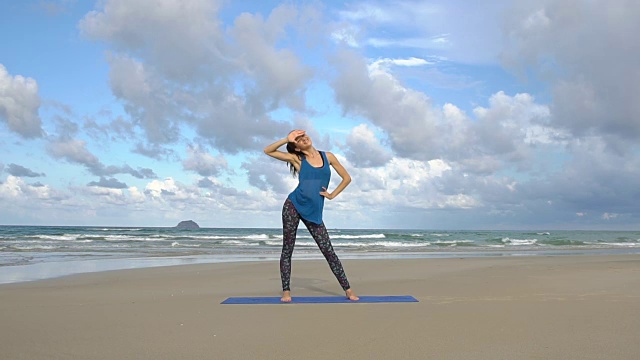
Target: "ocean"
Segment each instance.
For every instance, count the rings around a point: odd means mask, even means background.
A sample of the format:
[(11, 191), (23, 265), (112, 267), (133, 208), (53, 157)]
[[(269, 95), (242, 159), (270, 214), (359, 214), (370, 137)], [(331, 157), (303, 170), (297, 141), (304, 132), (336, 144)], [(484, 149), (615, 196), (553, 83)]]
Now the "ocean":
[[(279, 260), (282, 238), (281, 229), (235, 228), (202, 228), (198, 230), (184, 230), (156, 227), (138, 227), (0, 226), (0, 284), (44, 279), (80, 273), (121, 269), (200, 263), (252, 261), (275, 261)], [(640, 254), (640, 231), (481, 231), (358, 229), (329, 229), (332, 243), (340, 259), (402, 258), (432, 258), (455, 257), (611, 254)], [(322, 255), (308, 232), (301, 224), (294, 252), (294, 259), (322, 259)]]

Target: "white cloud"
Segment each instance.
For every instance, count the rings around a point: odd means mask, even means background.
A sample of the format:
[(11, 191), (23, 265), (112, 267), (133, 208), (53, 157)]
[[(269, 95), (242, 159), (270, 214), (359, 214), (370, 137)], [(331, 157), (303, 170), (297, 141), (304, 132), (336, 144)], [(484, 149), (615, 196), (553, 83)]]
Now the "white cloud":
[(113, 189), (122, 189), (127, 188), (126, 184), (121, 182), (114, 178), (109, 178), (101, 177), (99, 181), (93, 181), (87, 184), (89, 186), (95, 187), (99, 187)]
[(145, 191), (147, 193), (152, 197), (156, 199), (162, 199), (164, 195), (169, 195), (174, 196), (180, 194), (179, 197), (185, 198), (185, 196), (174, 179), (170, 178), (166, 178), (165, 180), (154, 180), (147, 184)]
[[(144, 131), (149, 144), (138, 144), (139, 153), (155, 157), (158, 152), (146, 150), (181, 141), (183, 135), (192, 126), (198, 135), (222, 152), (235, 153), (248, 149), (259, 149), (266, 140), (280, 135), (287, 127), (285, 123), (271, 119), (268, 113), (282, 105), (300, 111), (306, 110), (305, 95), (307, 83), (313, 75), (311, 68), (305, 65), (291, 49), (279, 45), (294, 28), (304, 34), (307, 28), (315, 28), (319, 22), (312, 8), (283, 5), (273, 9), (266, 19), (258, 14), (243, 13), (236, 17), (234, 23), (223, 31), (218, 15), (222, 2), (203, 0), (190, 1), (187, 6), (180, 0), (127, 1), (121, 0), (109, 0), (101, 3), (97, 9), (86, 15), (79, 25), (83, 34), (93, 40), (105, 42), (111, 54), (108, 58), (112, 91), (123, 103), (132, 123)], [(247, 135), (247, 129), (252, 129), (252, 136)]]
[(263, 156), (250, 158), (243, 162), (242, 167), (247, 173), (249, 184), (262, 191), (271, 191), (277, 195), (285, 195), (292, 191), (297, 184), (297, 180), (291, 175), (286, 163), (281, 161), (266, 157), (266, 155), (261, 155)]
[(395, 211), (410, 209), (423, 211), (432, 209), (453, 208), (463, 209), (479, 206), (480, 202), (472, 195), (460, 193), (443, 194), (439, 189), (443, 175), (451, 170), (450, 165), (439, 159), (426, 162), (399, 158), (393, 158), (383, 166), (372, 168), (357, 168), (345, 160), (344, 164), (354, 179), (347, 192), (349, 199), (349, 204), (343, 204), (344, 209), (360, 212), (377, 211)]
[(149, 178), (154, 178), (157, 176), (151, 168), (140, 168), (134, 169), (128, 165), (115, 166), (113, 165), (105, 166), (87, 147), (87, 141), (62, 137), (57, 139), (51, 139), (46, 148), (48, 152), (52, 157), (65, 160), (70, 163), (79, 164), (84, 166), (94, 175), (101, 177), (124, 173), (140, 179)]
[[(559, 224), (569, 227), (592, 223), (611, 227), (620, 223), (638, 223), (640, 110), (636, 97), (640, 90), (640, 74), (637, 69), (640, 6), (631, 0), (618, 7), (601, 0), (490, 1), (474, 4), (445, 1), (355, 2), (304, 7), (290, 3), (270, 9), (262, 6), (233, 14), (237, 6), (223, 1), (139, 0), (104, 0), (78, 24), (86, 38), (104, 44), (111, 90), (118, 104), (107, 98), (108, 115), (81, 114), (78, 110), (95, 104), (65, 109), (49, 98), (42, 114), (46, 129), (54, 125), (58, 134), (26, 145), (20, 137), (37, 137), (43, 134), (39, 90), (57, 85), (11, 74), (0, 64), (0, 118), (10, 131), (0, 136), (7, 158), (20, 154), (20, 166), (1, 165), (0, 196), (25, 214), (34, 209), (53, 209), (51, 217), (64, 216), (72, 222), (84, 213), (91, 222), (115, 219), (159, 224), (184, 214), (199, 214), (211, 221), (226, 217), (230, 226), (237, 226), (237, 219), (275, 215), (275, 224), (285, 195), (296, 185), (285, 164), (256, 154), (261, 148), (295, 128), (307, 128), (318, 148), (335, 152), (354, 180), (342, 196), (328, 203), (328, 215), (347, 227), (353, 218), (375, 225), (439, 226), (435, 219), (445, 219), (444, 226)], [(84, 180), (41, 166), (36, 145), (44, 143), (53, 160), (81, 166), (94, 177)], [(503, 64), (532, 77), (520, 83), (501, 73), (495, 59), (505, 41)], [(106, 165), (101, 161), (129, 149), (157, 160), (128, 156), (129, 165)], [(26, 181), (43, 171), (48, 176), (40, 181), (79, 183), (68, 190)], [(177, 155), (185, 144), (194, 144), (182, 160)], [(335, 99), (323, 89), (332, 78)], [(182, 170), (196, 172), (199, 178), (176, 174)], [(117, 174), (129, 174), (137, 179), (120, 180)], [(332, 62), (327, 64), (324, 56), (334, 51)], [(337, 106), (344, 114), (334, 117)], [(313, 11), (325, 11), (322, 19)], [(158, 168), (162, 181), (151, 168)]]
[(85, 190), (90, 196), (100, 198), (99, 202), (104, 202), (113, 205), (127, 205), (128, 201), (123, 190), (121, 189), (110, 188), (106, 187), (90, 186)]
[(262, 16), (245, 13), (237, 17), (230, 33), (242, 56), (239, 60), (239, 66), (246, 72), (252, 74), (252, 79), (256, 84), (255, 90), (258, 96), (277, 102), (284, 100), (289, 107), (298, 110), (305, 109), (304, 98), (305, 83), (310, 80), (313, 73), (312, 69), (304, 65), (293, 51), (289, 49), (276, 47), (278, 40), (286, 33), (285, 28), (289, 25), (293, 25), (299, 15), (297, 9), (291, 6), (283, 5), (274, 9), (265, 21)]
[(31, 78), (26, 78), (20, 75), (12, 76), (10, 75), (4, 65), (0, 64), (0, 120), (6, 123), (9, 129), (26, 138), (33, 138), (42, 136), (41, 120), (38, 113), (40, 105), (40, 98), (38, 94), (38, 86), (36, 81)]
[(391, 159), (392, 155), (381, 144), (372, 130), (365, 124), (360, 124), (352, 129), (346, 140), (346, 156), (356, 167), (372, 167), (381, 166)]
[(88, 167), (97, 167), (101, 165), (99, 159), (88, 150), (86, 140), (71, 139), (65, 140), (61, 139), (61, 140), (50, 142), (48, 146), (49, 153), (56, 158), (61, 158), (73, 163), (79, 163), (87, 166)]
[(128, 188), (128, 191), (131, 198), (131, 201), (135, 203), (144, 203), (146, 200), (144, 193), (134, 186)]
[(345, 112), (363, 116), (387, 133), (394, 149), (400, 156), (428, 160), (439, 156), (435, 152), (435, 145), (432, 140), (437, 138), (437, 130), (436, 125), (440, 116), (440, 112), (432, 107), (430, 99), (423, 93), (405, 87), (385, 69), (378, 67), (368, 67), (365, 61), (355, 53), (349, 52), (341, 52), (334, 62), (338, 70), (338, 76), (333, 83), (337, 101), (343, 108)]
[(64, 195), (54, 190), (49, 185), (40, 186), (36, 186), (26, 183), (22, 178), (10, 175), (9, 175), (4, 183), (0, 183), (0, 197), (12, 202), (16, 205), (23, 204), (32, 200), (53, 200), (51, 201), (59, 200), (65, 197)]
[(198, 146), (188, 146), (188, 158), (183, 161), (183, 166), (185, 170), (194, 171), (203, 176), (207, 176), (218, 175), (223, 169), (227, 168), (228, 164), (223, 156), (215, 157), (210, 154), (202, 148)]
[(90, 38), (111, 43), (117, 51), (132, 52), (158, 67), (159, 71), (174, 80), (187, 81), (195, 79), (205, 68), (222, 66), (228, 61), (220, 57), (220, 47), (224, 45), (222, 38), (222, 30), (217, 19), (217, 13), (222, 2), (214, 0), (194, 0), (186, 2), (177, 0), (109, 0), (99, 3), (100, 8), (90, 12), (79, 22), (81, 33)]
[(369, 65), (369, 72), (374, 73), (382, 73), (389, 72), (392, 66), (413, 67), (429, 65), (434, 63), (424, 59), (413, 57), (404, 59), (397, 59), (385, 58), (374, 61)]
[[(501, 91), (491, 96), (488, 107), (475, 107), (472, 119), (454, 104), (446, 104), (441, 108), (436, 108), (425, 94), (410, 88), (400, 82), (389, 68), (381, 66), (385, 61), (374, 62), (370, 65), (354, 53), (345, 52), (340, 55), (338, 76), (334, 83), (337, 100), (346, 112), (365, 117), (382, 130), (388, 138), (391, 149), (400, 157), (426, 161), (439, 158), (455, 162), (472, 172), (491, 173), (510, 166), (526, 166), (534, 154), (535, 147), (540, 144), (559, 145), (567, 134), (549, 127), (550, 113), (548, 106), (538, 104), (532, 96), (526, 93), (510, 96)], [(368, 157), (378, 153), (359, 148), (360, 156)], [(351, 152), (355, 165), (364, 163)]]
[(359, 35), (358, 33), (359, 31), (357, 27), (346, 25), (341, 25), (331, 33), (331, 37), (334, 42), (339, 43), (344, 43), (349, 46), (355, 48), (359, 47), (358, 39)]
[(551, 20), (547, 17), (545, 9), (540, 9), (535, 11), (528, 16), (522, 23), (523, 30), (528, 32), (532, 32), (545, 31), (550, 24)]
[(362, 1), (349, 3), (344, 10), (338, 12), (339, 20), (358, 30), (351, 31), (359, 34), (358, 45), (379, 48), (407, 50), (418, 49), (462, 63), (495, 63), (502, 43), (501, 32), (501, 24), (502, 10), (511, 2), (504, 0), (496, 0), (488, 2), (467, 2), (463, 4), (449, 1), (419, 1), (369, 2)]
[(621, 142), (637, 144), (640, 137), (640, 108), (635, 94), (640, 93), (640, 73), (637, 69), (637, 59), (640, 54), (640, 44), (635, 37), (640, 31), (640, 2), (628, 1), (613, 7), (609, 1), (548, 0), (541, 2), (517, 2), (508, 14), (505, 32), (509, 42), (502, 55), (505, 64), (518, 72), (532, 74), (551, 88), (553, 97), (552, 126), (567, 130), (574, 136), (606, 136), (611, 149), (619, 148)]

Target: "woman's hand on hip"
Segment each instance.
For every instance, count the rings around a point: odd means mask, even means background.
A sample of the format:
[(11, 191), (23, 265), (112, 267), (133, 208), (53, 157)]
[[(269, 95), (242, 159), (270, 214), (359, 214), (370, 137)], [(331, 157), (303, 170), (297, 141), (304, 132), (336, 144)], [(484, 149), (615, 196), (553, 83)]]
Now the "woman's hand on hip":
[(332, 200), (334, 197), (335, 196), (330, 193), (329, 193), (325, 187), (322, 187), (323, 191), (320, 192), (320, 195), (330, 200)]

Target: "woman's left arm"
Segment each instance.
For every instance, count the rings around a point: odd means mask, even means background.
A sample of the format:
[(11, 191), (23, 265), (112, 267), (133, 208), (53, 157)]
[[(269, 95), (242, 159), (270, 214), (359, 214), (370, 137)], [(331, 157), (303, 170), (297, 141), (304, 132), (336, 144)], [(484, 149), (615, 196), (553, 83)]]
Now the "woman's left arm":
[(338, 174), (342, 179), (339, 185), (330, 193), (323, 187), (324, 191), (319, 194), (331, 200), (341, 193), (349, 184), (351, 182), (351, 178), (347, 171), (338, 160), (335, 155), (330, 152), (326, 152), (327, 159), (329, 160), (329, 164), (335, 169)]

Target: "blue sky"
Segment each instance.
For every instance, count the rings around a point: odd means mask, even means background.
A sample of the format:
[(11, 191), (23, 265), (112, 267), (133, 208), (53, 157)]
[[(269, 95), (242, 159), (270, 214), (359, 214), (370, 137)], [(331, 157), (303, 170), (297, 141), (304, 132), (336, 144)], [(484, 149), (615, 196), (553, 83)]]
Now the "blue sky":
[(332, 228), (512, 229), (638, 229), (640, 222), (638, 179), (640, 175), (640, 71), (637, 66), (640, 44), (633, 38), (640, 30), (640, 4), (630, 0), (612, 4), (600, 0), (492, 1), (324, 1), (108, 0), (100, 1), (42, 1), (0, 2), (0, 224), (138, 226), (171, 226), (190, 218), (205, 227), (280, 227), (280, 206), (296, 183), (284, 164), (263, 155), (262, 148), (297, 128), (307, 129), (317, 148), (335, 153), (355, 181), (338, 197), (326, 204), (325, 221)]

